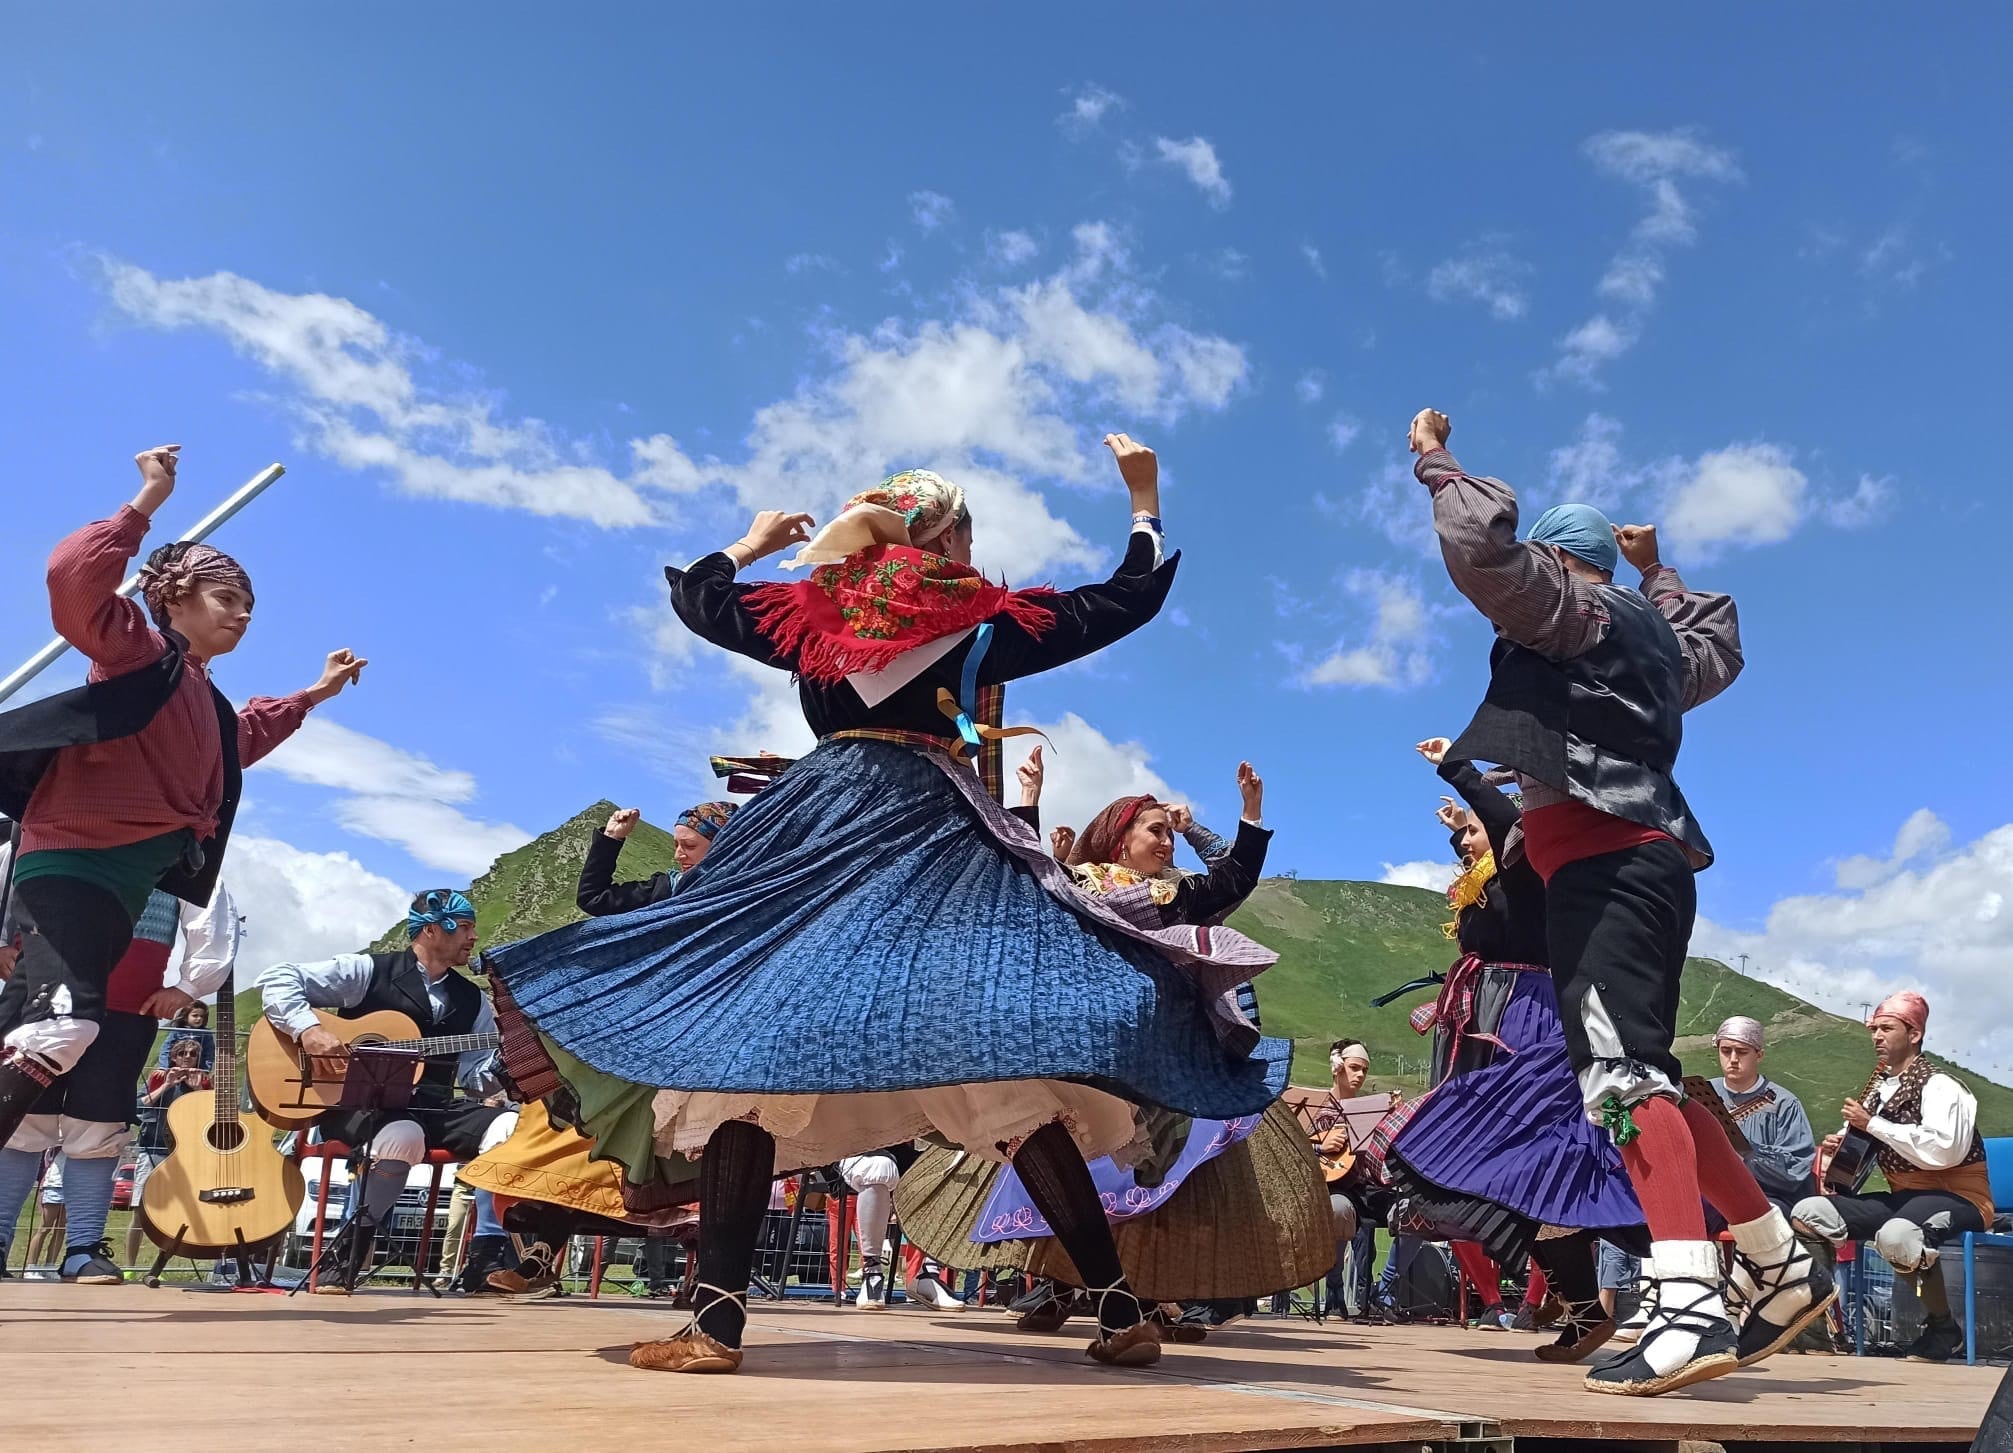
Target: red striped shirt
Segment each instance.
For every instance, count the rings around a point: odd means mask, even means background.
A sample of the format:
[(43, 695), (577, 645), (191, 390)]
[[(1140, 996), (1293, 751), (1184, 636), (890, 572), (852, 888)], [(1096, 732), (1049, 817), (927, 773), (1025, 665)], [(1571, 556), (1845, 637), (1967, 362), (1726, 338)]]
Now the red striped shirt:
[[(130, 737), (63, 749), (56, 755), (23, 816), (22, 852), (121, 846), (187, 827), (200, 839), (215, 833), (223, 792), (223, 759), (206, 663), (190, 654), (178, 688), (147, 727)], [(90, 523), (61, 542), (51, 554), (47, 574), (52, 619), (59, 634), (92, 661), (88, 680), (103, 681), (157, 661), (169, 648), (140, 605), (116, 593), (151, 521), (127, 505), (109, 520)], [(298, 729), (311, 706), (304, 690), (284, 697), (255, 697), (237, 713), (239, 763), (248, 768)]]

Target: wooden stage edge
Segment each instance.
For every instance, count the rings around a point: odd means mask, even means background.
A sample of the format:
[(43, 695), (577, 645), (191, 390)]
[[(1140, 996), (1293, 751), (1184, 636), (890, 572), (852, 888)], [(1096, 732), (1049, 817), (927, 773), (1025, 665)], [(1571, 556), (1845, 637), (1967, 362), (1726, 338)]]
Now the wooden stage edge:
[(853, 1312), (815, 1304), (755, 1304), (747, 1365), (734, 1377), (691, 1377), (636, 1371), (625, 1364), (631, 1341), (666, 1335), (685, 1319), (663, 1304), (623, 1298), (516, 1303), (383, 1292), (346, 1299), (145, 1287), (83, 1287), (14, 1280), (0, 1284), (0, 1378), (10, 1445), (35, 1449), (268, 1447), (295, 1440), (318, 1451), (413, 1446), (434, 1453), (610, 1447), (722, 1450), (802, 1446), (824, 1453), (890, 1453), (894, 1450), (1229, 1453), (1282, 1449), (1689, 1447), (1969, 1445), (1995, 1391), (2000, 1368), (1790, 1355), (1663, 1399), (1633, 1400), (1586, 1394), (1579, 1370), (1537, 1363), (1534, 1336), (1419, 1327), (1367, 1328), (1263, 1317), (1216, 1332), (1201, 1346), (1171, 1347), (1155, 1369), (1104, 1370), (1083, 1359), (1084, 1327), (1042, 1339), (1017, 1334), (999, 1310)]

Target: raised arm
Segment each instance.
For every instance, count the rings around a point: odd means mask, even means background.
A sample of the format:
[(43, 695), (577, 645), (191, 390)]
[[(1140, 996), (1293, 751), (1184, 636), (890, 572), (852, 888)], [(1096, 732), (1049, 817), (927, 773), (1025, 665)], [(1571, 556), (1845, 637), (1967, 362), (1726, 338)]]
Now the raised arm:
[(1740, 673), (1744, 665), (1736, 606), (1729, 595), (1690, 591), (1674, 569), (1660, 562), (1656, 528), (1649, 525), (1629, 525), (1616, 528), (1617, 543), (1625, 560), (1642, 572), (1641, 590), (1671, 625), (1681, 646), (1685, 671), (1682, 705), (1686, 712), (1720, 694)]
[(1499, 866), (1506, 863), (1510, 834), (1520, 823), (1521, 815), (1515, 803), (1497, 787), (1490, 785), (1472, 762), (1442, 760), (1437, 767), (1438, 774), (1461, 796), (1481, 823)]
[(684, 571), (666, 567), (674, 611), (685, 626), (706, 641), (771, 666), (788, 669), (792, 661), (761, 633), (744, 599), (752, 587), (736, 582), (735, 575), (759, 560), (808, 538), (812, 519), (808, 514), (765, 510), (756, 515), (747, 533), (724, 549), (701, 558)]
[(980, 684), (999, 684), (1064, 665), (1107, 647), (1151, 621), (1163, 606), (1180, 558), (1165, 558), (1157, 475), (1157, 460), (1152, 450), (1121, 433), (1106, 437), (1128, 490), (1132, 524), (1126, 554), (1109, 580), (1060, 593), (1047, 603), (1054, 611), (1055, 623), (1037, 635), (1010, 621), (997, 621), (994, 641), (981, 667)]
[(1173, 922), (1210, 923), (1219, 921), (1247, 899), (1262, 877), (1266, 853), (1272, 834), (1262, 823), (1263, 781), (1248, 761), (1240, 764), (1237, 779), (1243, 806), (1236, 838), (1228, 854), (1214, 861), (1205, 875), (1190, 875), (1182, 881), (1172, 902), (1164, 910)]
[(576, 902), (582, 911), (593, 916), (603, 916), (632, 911), (660, 900), (663, 895), (661, 874), (646, 880), (617, 883), (614, 877), (622, 845), (640, 814), (634, 809), (622, 809), (612, 816), (606, 828), (591, 840), (578, 883)]

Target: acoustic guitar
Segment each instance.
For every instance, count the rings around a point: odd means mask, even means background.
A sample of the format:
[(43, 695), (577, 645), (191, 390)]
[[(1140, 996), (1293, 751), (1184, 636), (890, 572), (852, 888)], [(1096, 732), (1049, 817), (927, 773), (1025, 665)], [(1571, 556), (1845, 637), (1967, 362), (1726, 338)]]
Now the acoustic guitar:
[(1402, 1095), (1395, 1090), (1389, 1094), (1358, 1097), (1341, 1103), (1341, 1114), (1332, 1128), (1345, 1128), (1350, 1144), (1332, 1157), (1319, 1151), (1320, 1138), (1316, 1139), (1317, 1154), (1324, 1180), (1331, 1186), (1346, 1180), (1354, 1170), (1358, 1159), (1357, 1146), (1370, 1134), (1387, 1114), (1401, 1103)]
[(157, 1247), (170, 1251), (199, 1251), (209, 1254), (248, 1249), (273, 1240), (290, 1228), (306, 1192), (299, 1164), (283, 1156), (263, 1126), (243, 1123), (240, 1113), (240, 1077), (231, 980), (227, 979), (217, 997), (212, 1094), (184, 1093), (169, 1105), (164, 1119), (172, 1150), (144, 1183), (138, 1213), (141, 1227)]
[[(1840, 1142), (1826, 1163), (1822, 1179), (1825, 1189), (1833, 1194), (1859, 1195), (1870, 1177), (1878, 1158), (1880, 1144), (1869, 1132), (1849, 1126), (1843, 1128)], [(1874, 1088), (1884, 1076), (1884, 1069), (1877, 1065), (1857, 1100), (1872, 1114), (1878, 1114), (1879, 1103), (1867, 1103)]]
[[(295, 1129), (311, 1123), (341, 1102), (348, 1066), (346, 1056), (309, 1057), (301, 1052), (298, 1042), (284, 1034), (262, 1015), (251, 1033), (247, 1050), (247, 1075), (253, 1102), (260, 1116), (279, 1129)], [(379, 1011), (349, 1020), (317, 1009), (318, 1023), (346, 1046), (398, 1051), (413, 1057), (411, 1076), (416, 1085), (424, 1070), (423, 1059), (499, 1047), (499, 1034), (420, 1037), (416, 1021), (397, 1011)]]

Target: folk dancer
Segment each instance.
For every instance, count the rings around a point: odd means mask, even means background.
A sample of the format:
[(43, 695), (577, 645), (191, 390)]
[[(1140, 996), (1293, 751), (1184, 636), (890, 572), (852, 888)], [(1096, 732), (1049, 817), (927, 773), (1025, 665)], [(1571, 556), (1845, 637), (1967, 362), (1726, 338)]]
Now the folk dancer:
[[(484, 1036), (496, 1032), (490, 1001), (472, 979), (456, 971), (469, 964), (478, 936), (474, 906), (459, 890), (437, 889), (415, 895), (405, 921), (410, 946), (399, 952), (342, 955), (324, 962), (275, 964), (258, 978), (266, 1017), (331, 1079), (341, 1079), (348, 1050), (343, 1040), (320, 1023), (318, 1009), (348, 1020), (384, 1010), (411, 1017), (424, 1037)], [(317, 1121), (322, 1138), (365, 1149), (370, 1169), (352, 1193), (355, 1206), (331, 1255), (336, 1274), (317, 1281), (317, 1293), (348, 1296), (367, 1271), (380, 1229), (406, 1186), (408, 1172), (434, 1150), (447, 1150), (464, 1162), (504, 1141), (517, 1119), (516, 1111), (454, 1094), (458, 1086), (480, 1096), (494, 1091), (492, 1050), (475, 1050), (427, 1061), (407, 1108), (393, 1110), (330, 1110)]]
[[(1673, 1046), (1679, 983), (1696, 909), (1695, 872), (1711, 864), (1711, 849), (1672, 777), (1685, 713), (1726, 689), (1743, 665), (1735, 609), (1729, 596), (1693, 592), (1659, 557), (1653, 526), (1614, 527), (1590, 505), (1563, 505), (1544, 512), (1525, 542), (1516, 540), (1517, 498), (1506, 483), (1465, 473), (1446, 448), (1447, 416), (1423, 409), (1410, 428), (1418, 479), (1430, 490), (1436, 532), (1453, 582), (1497, 628), (1486, 700), (1449, 755), (1514, 768), (1522, 791), (1525, 851), (1547, 888), (1546, 928), (1565, 1034), (1588, 1112), (1613, 1133), (1651, 1230), (1658, 1311), (1636, 1347), (1591, 1369), (1590, 1391), (1655, 1396), (1754, 1363), (1787, 1345), (1835, 1296), (1829, 1276), (1798, 1243), (1782, 1211), (1770, 1204), (1711, 1111), (1685, 1095)], [(1749, 1309), (1736, 1333), (1724, 1304), (1718, 1247), (1706, 1237), (1701, 1194), (1727, 1219), (1736, 1244), (1735, 1285)], [(1621, 556), (1642, 572), (1642, 594), (1612, 583)]]
[(239, 797), (241, 773), (297, 731), (309, 711), (358, 679), (366, 662), (344, 649), (330, 654), (316, 684), (281, 698), (259, 697), (235, 711), (210, 679), (210, 663), (238, 647), (251, 621), (255, 596), (243, 566), (211, 546), (181, 542), (155, 549), (140, 572), (145, 608), (117, 594), (127, 566), (175, 483), (178, 445), (137, 455), (142, 484), (136, 497), (109, 519), (86, 525), (57, 546), (47, 566), (52, 619), (59, 634), (91, 661), (86, 684), (0, 715), (0, 809), (23, 824), (13, 894), (36, 931), (25, 938), (15, 977), (20, 986), (0, 1026), (0, 1144), (9, 1143), (44, 1092), (75, 1069), (106, 1025), (108, 985), (156, 888), (199, 908), (212, 902)]
[[(1944, 1281), (1937, 1269), (1941, 1246), (1966, 1232), (1988, 1229), (1996, 1216), (1974, 1094), (1953, 1075), (1934, 1066), (1921, 1052), (1930, 1008), (1921, 994), (1902, 990), (1882, 1001), (1868, 1021), (1880, 1073), (1864, 1100), (1848, 1100), (1842, 1109), (1846, 1126), (1871, 1136), (1878, 1145), (1878, 1164), (1890, 1187), (1882, 1193), (1813, 1195), (1795, 1204), (1795, 1224), (1835, 1246), (1847, 1240), (1871, 1241), (1895, 1271), (1912, 1278), (1927, 1313), (1925, 1330), (1904, 1355), (1920, 1361), (1946, 1361), (1964, 1347), (1964, 1331), (1953, 1315)], [(1827, 1136), (1822, 1149), (1828, 1160), (1844, 1136), (1843, 1131)]]
[[(668, 576), (679, 618), (711, 642), (797, 676), (800, 702), (821, 744), (734, 817), (693, 885), (641, 914), (571, 926), (498, 951), (491, 960), (531, 1023), (591, 1074), (661, 1089), (634, 1133), (657, 1150), (699, 1151), (700, 1283), (691, 1330), (633, 1350), (633, 1365), (672, 1372), (727, 1372), (739, 1368), (752, 1250), (773, 1174), (900, 1142), (928, 1130), (990, 1158), (1009, 1159), (1098, 1299), (1099, 1333), (1088, 1354), (1098, 1361), (1138, 1366), (1158, 1359), (1161, 1339), (1130, 1290), (1086, 1163), (1133, 1140), (1135, 1103), (1211, 1118), (1259, 1112), (1277, 1096), (1290, 1055), (1284, 1042), (1242, 1038), (1210, 1008), (1275, 957), (1230, 930), (1149, 929), (1074, 889), (1069, 875), (969, 769), (965, 748), (999, 740), (998, 687), (1110, 646), (1154, 617), (1172, 583), (1174, 561), (1163, 562), (1156, 463), (1151, 451), (1118, 434), (1107, 438), (1132, 497), (1132, 536), (1111, 580), (1066, 592), (1007, 590), (972, 569), (973, 519), (958, 486), (926, 471), (906, 471), (859, 495), (813, 539), (808, 515), (763, 511), (740, 541)], [(801, 584), (740, 585), (737, 572), (792, 543), (806, 543), (794, 564), (819, 567)], [(878, 1015), (893, 1022), (869, 1045), (857, 1030)], [(590, 1126), (603, 1145), (636, 1144)], [(1011, 1023), (1012, 1034), (970, 1030)]]

